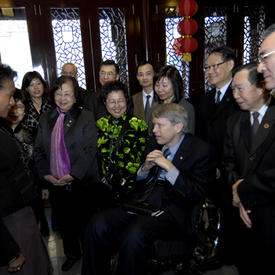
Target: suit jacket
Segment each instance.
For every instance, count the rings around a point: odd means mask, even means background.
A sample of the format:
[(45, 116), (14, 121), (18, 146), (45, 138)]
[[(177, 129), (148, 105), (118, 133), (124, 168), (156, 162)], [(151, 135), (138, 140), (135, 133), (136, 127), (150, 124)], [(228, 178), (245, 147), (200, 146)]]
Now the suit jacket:
[[(211, 184), (215, 178), (215, 169), (216, 165), (213, 152), (208, 144), (191, 134), (186, 134), (177, 152), (176, 153), (172, 162), (179, 171), (180, 173), (174, 185), (170, 184), (168, 180), (164, 186), (164, 191), (162, 199), (162, 204), (167, 211), (171, 213), (177, 221), (181, 229), (186, 232), (186, 230), (190, 229), (191, 223), (191, 212), (195, 205), (196, 205), (204, 199)], [(147, 197), (150, 202), (150, 197), (153, 193), (155, 188), (154, 183), (151, 184), (154, 186), (148, 186), (149, 191), (151, 188), (151, 194)], [(148, 177), (144, 182), (149, 182), (147, 181), (155, 172), (153, 168)]]
[[(143, 101), (143, 95), (142, 91), (141, 91), (132, 96), (133, 104), (134, 108), (133, 115), (141, 119), (145, 120), (145, 113)], [(153, 104), (157, 102), (155, 98), (154, 96), (152, 102), (151, 106), (152, 108)]]
[(237, 180), (242, 178), (244, 179), (240, 184), (238, 188), (238, 194), (243, 204), (246, 209), (255, 209), (265, 206), (270, 206), (275, 207), (275, 164), (274, 160), (275, 148), (275, 99), (272, 97), (268, 108), (257, 132), (254, 144), (252, 144), (251, 133), (250, 113), (247, 111), (240, 111), (231, 117), (227, 126), (227, 137), (224, 150), (225, 154), (224, 163), (223, 165), (229, 184), (234, 184)]
[(101, 95), (99, 90), (98, 92), (94, 93), (90, 93), (87, 97), (86, 95), (84, 102), (83, 100), (83, 107), (84, 107), (92, 113), (95, 121), (97, 121), (99, 118), (104, 117), (107, 115), (107, 111), (105, 106), (101, 99)]
[(226, 123), (228, 118), (240, 108), (233, 97), (232, 90), (230, 86), (229, 86), (224, 96), (219, 104), (215, 104), (215, 94), (217, 90), (213, 89), (202, 96), (200, 102), (198, 109), (196, 111), (196, 119), (197, 125), (196, 130), (196, 134), (203, 139), (211, 144), (215, 148), (217, 156), (217, 163), (219, 168), (222, 157), (223, 146), (226, 134)]
[[(75, 179), (91, 183), (98, 177), (98, 172), (96, 159), (97, 141), (97, 135), (95, 123), (93, 116), (88, 110), (72, 107), (64, 121), (64, 133), (65, 141), (69, 155), (71, 164), (71, 171), (70, 173)], [(59, 113), (55, 109), (42, 115), (40, 121), (34, 149), (34, 155), (36, 167), (41, 178), (45, 175), (50, 174), (50, 162), (51, 140), (51, 134)]]

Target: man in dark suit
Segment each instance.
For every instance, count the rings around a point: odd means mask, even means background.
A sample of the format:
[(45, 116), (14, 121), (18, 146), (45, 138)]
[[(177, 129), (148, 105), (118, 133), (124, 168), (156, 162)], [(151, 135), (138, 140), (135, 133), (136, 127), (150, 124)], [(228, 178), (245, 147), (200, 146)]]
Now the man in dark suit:
[(237, 68), (232, 84), (233, 95), (242, 110), (233, 115), (228, 121), (227, 128), (227, 135), (224, 152), (224, 168), (228, 183), (232, 186), (233, 196), (233, 205), (239, 208), (239, 215), (245, 225), (237, 235), (240, 235), (241, 245), (239, 265), (241, 274), (275, 274), (275, 266), (274, 262), (275, 256), (275, 201), (274, 197), (275, 189), (275, 165), (274, 161), (275, 147), (275, 99), (265, 90), (265, 86), (262, 74), (257, 73), (257, 63), (252, 63)]
[[(144, 201), (163, 210), (162, 214), (156, 217), (150, 216), (131, 214), (120, 208), (110, 209), (95, 216), (88, 225), (86, 233), (82, 275), (108, 274), (109, 260), (108, 253), (119, 252), (118, 269), (118, 274), (123, 275), (146, 274), (150, 247), (154, 240), (162, 238), (191, 237), (191, 212), (195, 205), (205, 198), (208, 187), (215, 177), (215, 161), (209, 145), (191, 134), (186, 134), (187, 128), (187, 112), (177, 104), (170, 103), (161, 105), (153, 111), (154, 134), (157, 142), (161, 148), (152, 148), (138, 172), (136, 185), (141, 187), (143, 182), (147, 184), (146, 192), (139, 196), (139, 201)], [(148, 178), (152, 179), (152, 175), (156, 175), (153, 180), (148, 182)]]
[[(119, 80), (119, 66), (112, 60), (105, 60), (100, 64), (99, 73), (99, 80), (101, 87), (107, 83), (107, 82)], [(102, 100), (101, 99), (101, 92), (100, 94), (101, 89), (95, 93), (91, 94), (86, 100), (83, 105), (87, 109), (93, 113), (95, 121), (104, 116), (106, 116), (106, 109), (104, 104)]]
[(139, 83), (143, 90), (137, 93), (132, 97), (133, 101), (134, 109), (134, 116), (144, 120), (145, 120), (148, 125), (148, 122), (149, 116), (152, 104), (156, 102), (154, 95), (153, 87), (154, 69), (153, 65), (149, 62), (147, 61), (143, 61), (138, 64), (136, 71), (136, 76)]
[(235, 227), (234, 219), (238, 219), (237, 213), (235, 213), (231, 203), (232, 201), (231, 189), (225, 184), (220, 172), (221, 162), (223, 155), (223, 146), (226, 134), (226, 121), (231, 115), (239, 109), (239, 108), (233, 97), (230, 85), (232, 80), (232, 71), (236, 64), (236, 58), (233, 50), (228, 47), (220, 47), (212, 50), (205, 62), (205, 75), (207, 80), (214, 88), (204, 94), (201, 98), (199, 106), (196, 112), (196, 121), (197, 123), (196, 134), (203, 139), (211, 144), (215, 150), (217, 161), (217, 176), (215, 188), (213, 191), (213, 195), (216, 202), (222, 209), (224, 215), (223, 246), (223, 251), (221, 254), (221, 260), (228, 264), (233, 264), (235, 247), (233, 244), (233, 239)]

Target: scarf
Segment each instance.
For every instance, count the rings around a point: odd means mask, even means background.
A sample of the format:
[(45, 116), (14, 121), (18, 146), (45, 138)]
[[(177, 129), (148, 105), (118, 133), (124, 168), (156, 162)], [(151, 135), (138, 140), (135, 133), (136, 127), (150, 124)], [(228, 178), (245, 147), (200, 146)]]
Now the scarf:
[(68, 112), (62, 112), (57, 106), (57, 110), (59, 114), (59, 115), (57, 119), (51, 135), (51, 144), (50, 163), (50, 167), (51, 173), (55, 178), (59, 179), (66, 175), (71, 171), (71, 167), (70, 160), (64, 137), (64, 119)]

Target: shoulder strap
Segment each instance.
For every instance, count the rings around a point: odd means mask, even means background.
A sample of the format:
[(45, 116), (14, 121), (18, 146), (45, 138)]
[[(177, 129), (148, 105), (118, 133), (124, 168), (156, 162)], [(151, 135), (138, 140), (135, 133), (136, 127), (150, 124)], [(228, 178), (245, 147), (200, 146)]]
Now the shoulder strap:
[(126, 127), (126, 126), (128, 122), (129, 121), (128, 116), (127, 117), (123, 123), (122, 128), (118, 137), (115, 142), (114, 146), (113, 153), (116, 152), (120, 144), (121, 138), (122, 140), (122, 135), (124, 134)]

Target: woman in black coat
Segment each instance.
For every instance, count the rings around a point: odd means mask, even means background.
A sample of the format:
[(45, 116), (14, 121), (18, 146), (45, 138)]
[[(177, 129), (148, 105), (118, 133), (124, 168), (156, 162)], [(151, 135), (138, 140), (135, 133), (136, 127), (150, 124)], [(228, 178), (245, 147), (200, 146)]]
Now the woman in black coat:
[(64, 250), (67, 259), (62, 266), (63, 271), (69, 270), (81, 256), (81, 248), (80, 243), (83, 239), (86, 223), (93, 210), (93, 201), (90, 190), (91, 185), (95, 182), (97, 175), (97, 162), (95, 162), (97, 142), (97, 136), (95, 124), (92, 113), (77, 106), (78, 92), (78, 86), (77, 82), (74, 78), (67, 76), (62, 76), (57, 79), (54, 87), (52, 91), (56, 108), (42, 115), (39, 123), (34, 152), (35, 163), (40, 177), (44, 179), (50, 192), (51, 202), (55, 203), (55, 210), (59, 220), (60, 232), (63, 240)]
[(20, 147), (16, 141), (12, 130), (5, 125), (7, 125), (4, 120), (7, 116), (10, 107), (14, 105), (13, 93), (15, 89), (14, 87), (13, 78), (16, 74), (11, 68), (0, 63), (0, 158), (0, 275), (6, 275), (16, 271), (17, 274), (34, 275), (41, 274), (45, 275), (49, 274), (52, 270), (48, 255), (32, 211), (28, 203), (35, 198), (35, 192), (32, 181), (25, 171), (23, 163), (20, 157)]

